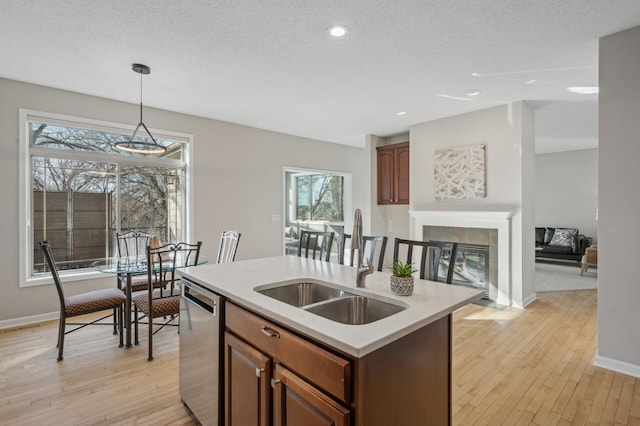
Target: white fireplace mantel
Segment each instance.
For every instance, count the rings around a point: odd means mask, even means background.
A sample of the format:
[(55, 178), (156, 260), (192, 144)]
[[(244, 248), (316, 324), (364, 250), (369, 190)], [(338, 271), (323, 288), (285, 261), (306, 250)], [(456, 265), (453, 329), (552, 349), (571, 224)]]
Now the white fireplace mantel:
[(408, 211), (413, 223), (411, 230), (411, 239), (423, 240), (423, 227), (428, 226), (459, 227), (468, 228), (497, 229), (498, 233), (498, 294), (497, 303), (503, 305), (511, 305), (510, 263), (510, 222), (513, 212), (509, 211), (434, 211)]

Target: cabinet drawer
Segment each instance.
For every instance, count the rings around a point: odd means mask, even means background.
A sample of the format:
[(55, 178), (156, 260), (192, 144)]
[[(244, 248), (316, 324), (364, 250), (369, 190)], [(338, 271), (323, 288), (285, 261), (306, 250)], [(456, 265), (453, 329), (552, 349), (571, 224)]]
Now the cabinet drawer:
[(325, 350), (306, 340), (299, 337), (277, 325), (243, 309), (231, 303), (226, 304), (226, 327), (236, 335), (240, 337), (312, 383), (344, 401), (351, 402), (351, 365), (349, 361)]

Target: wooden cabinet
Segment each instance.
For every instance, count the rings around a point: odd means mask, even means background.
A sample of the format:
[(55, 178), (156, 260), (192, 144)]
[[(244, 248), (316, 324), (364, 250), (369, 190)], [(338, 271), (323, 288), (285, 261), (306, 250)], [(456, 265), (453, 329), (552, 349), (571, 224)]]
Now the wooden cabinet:
[(247, 425), (268, 426), (270, 422), (270, 403), (271, 359), (259, 351), (228, 333), (225, 334), (225, 425)]
[[(273, 417), (273, 425), (350, 425), (350, 410), (348, 406), (351, 387), (351, 370), (349, 361), (325, 350), (264, 319), (228, 302), (226, 310), (225, 357), (225, 397), (226, 425), (269, 425)], [(273, 406), (269, 407), (269, 401), (273, 401)]]
[(284, 367), (280, 364), (275, 365), (275, 376), (273, 382), (273, 406), (274, 426), (299, 425), (311, 426), (318, 425), (348, 426), (350, 422), (350, 411), (339, 403), (333, 400), (298, 376)]
[(377, 188), (378, 204), (409, 204), (409, 142), (397, 144), (377, 147)]
[(284, 425), (393, 426), (451, 425), (451, 315), (445, 316), (419, 329), (359, 358), (344, 354), (298, 334), (294, 331), (234, 304), (226, 302), (225, 363), (225, 411), (226, 425)]

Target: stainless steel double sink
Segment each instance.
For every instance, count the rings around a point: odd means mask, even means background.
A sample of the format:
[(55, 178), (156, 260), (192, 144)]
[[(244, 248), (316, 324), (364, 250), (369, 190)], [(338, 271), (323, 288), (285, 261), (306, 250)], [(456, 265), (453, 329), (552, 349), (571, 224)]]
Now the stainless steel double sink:
[(354, 325), (367, 324), (393, 315), (406, 309), (407, 305), (400, 302), (393, 303), (388, 301), (384, 301), (368, 295), (356, 294), (339, 287), (316, 282), (302, 282), (284, 283), (279, 285), (259, 288), (254, 289), (259, 293), (296, 307), (300, 308), (330, 320), (345, 324)]

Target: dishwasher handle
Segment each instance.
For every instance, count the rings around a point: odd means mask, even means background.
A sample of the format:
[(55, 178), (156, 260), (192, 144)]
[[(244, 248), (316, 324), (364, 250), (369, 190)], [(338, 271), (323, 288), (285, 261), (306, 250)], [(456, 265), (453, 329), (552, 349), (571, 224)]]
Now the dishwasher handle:
[(214, 316), (216, 316), (218, 310), (219, 296), (215, 295), (204, 289), (200, 289), (193, 284), (183, 279), (182, 282), (182, 297), (196, 304), (210, 313)]

